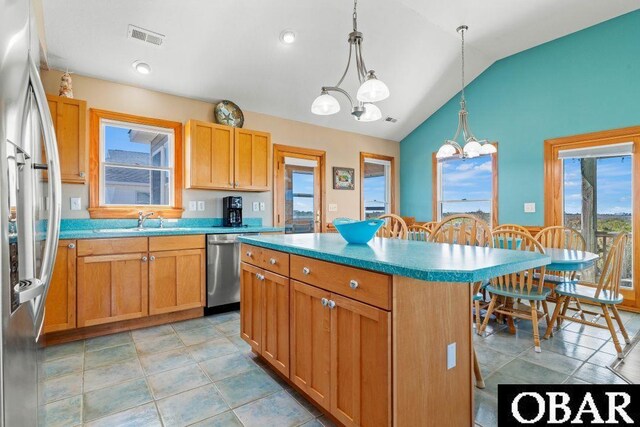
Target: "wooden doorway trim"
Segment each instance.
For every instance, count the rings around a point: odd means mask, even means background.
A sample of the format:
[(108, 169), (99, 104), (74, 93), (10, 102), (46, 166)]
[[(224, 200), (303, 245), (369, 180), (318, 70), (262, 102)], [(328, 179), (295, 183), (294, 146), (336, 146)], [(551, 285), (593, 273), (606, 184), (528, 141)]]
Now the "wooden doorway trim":
[(625, 300), (622, 305), (634, 310), (640, 309), (640, 214), (635, 214), (640, 212), (640, 126), (631, 127), (597, 132), (551, 139), (546, 140), (544, 146), (544, 214), (545, 226), (562, 225), (564, 221), (563, 216), (563, 162), (558, 158), (560, 150), (584, 148), (629, 142), (633, 142), (632, 173), (632, 189), (633, 199), (632, 212), (634, 212), (632, 228), (633, 262), (633, 275), (634, 281), (632, 290), (620, 288)]
[(360, 215), (361, 219), (365, 219), (364, 208), (364, 181), (365, 159), (373, 159), (386, 161), (390, 162), (390, 202), (390, 213), (397, 214), (397, 207), (395, 201), (395, 158), (391, 156), (381, 155), (373, 153), (364, 152), (360, 152)]
[(281, 179), (284, 173), (284, 164), (283, 160), (285, 155), (304, 159), (317, 160), (319, 169), (320, 223), (320, 231), (325, 233), (327, 228), (326, 219), (326, 151), (284, 145), (274, 144), (273, 149), (273, 221), (275, 227), (284, 227), (284, 212), (279, 211), (284, 207), (284, 194), (283, 190), (280, 186)]

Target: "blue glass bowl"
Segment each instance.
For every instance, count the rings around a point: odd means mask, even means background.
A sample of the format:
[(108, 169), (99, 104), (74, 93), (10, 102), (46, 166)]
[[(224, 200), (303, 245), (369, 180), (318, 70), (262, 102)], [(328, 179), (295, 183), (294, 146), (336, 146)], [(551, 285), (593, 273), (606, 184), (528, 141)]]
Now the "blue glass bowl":
[(341, 235), (348, 243), (357, 244), (366, 244), (373, 238), (380, 227), (384, 224), (384, 220), (378, 219), (372, 219), (360, 221), (347, 218), (338, 218), (333, 221), (333, 224)]

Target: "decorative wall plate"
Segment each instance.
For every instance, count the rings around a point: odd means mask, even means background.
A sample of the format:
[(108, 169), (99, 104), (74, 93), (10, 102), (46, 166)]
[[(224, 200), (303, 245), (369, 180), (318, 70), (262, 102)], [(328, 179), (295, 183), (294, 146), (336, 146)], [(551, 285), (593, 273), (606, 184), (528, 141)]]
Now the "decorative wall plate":
[(214, 113), (216, 121), (221, 124), (234, 127), (242, 128), (244, 121), (244, 117), (243, 113), (239, 107), (234, 103), (228, 100), (222, 100), (215, 106)]

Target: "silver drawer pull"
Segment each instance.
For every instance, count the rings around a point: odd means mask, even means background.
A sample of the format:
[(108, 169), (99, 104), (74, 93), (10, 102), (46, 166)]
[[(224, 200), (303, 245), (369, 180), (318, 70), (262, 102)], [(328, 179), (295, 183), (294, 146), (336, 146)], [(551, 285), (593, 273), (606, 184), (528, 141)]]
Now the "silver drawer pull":
[(310, 269), (308, 267), (304, 267), (302, 270), (303, 274), (306, 275), (310, 274)]
[(335, 308), (336, 304), (335, 301), (331, 300), (329, 300), (327, 306), (331, 309)]
[(73, 243), (70, 243), (68, 246), (69, 249), (73, 249), (77, 246)]
[(257, 273), (256, 272), (255, 278), (256, 276), (256, 279), (263, 281), (265, 278), (265, 276), (261, 274)]
[(147, 262), (147, 258), (148, 257), (144, 256), (141, 258), (142, 262)]
[(270, 262), (271, 265), (275, 265), (277, 262), (275, 258), (271, 258), (269, 262)]
[(247, 251), (246, 254), (246, 256), (250, 258), (252, 257), (252, 253), (251, 251)]
[(326, 307), (328, 305), (329, 301), (327, 298), (322, 298), (321, 300), (321, 304)]
[(350, 280), (350, 288), (355, 290), (356, 289), (359, 287), (359, 283), (355, 280)]
[(150, 256), (150, 261), (154, 261), (155, 260), (155, 256), (151, 255), (153, 256)]

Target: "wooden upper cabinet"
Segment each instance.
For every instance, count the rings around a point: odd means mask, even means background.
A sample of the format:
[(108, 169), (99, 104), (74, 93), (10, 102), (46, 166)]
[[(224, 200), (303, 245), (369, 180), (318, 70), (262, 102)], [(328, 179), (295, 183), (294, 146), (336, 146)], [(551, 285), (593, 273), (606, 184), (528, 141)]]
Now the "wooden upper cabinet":
[(227, 126), (194, 120), (190, 120), (187, 124), (185, 132), (186, 142), (186, 166), (185, 170), (186, 188), (190, 188), (256, 191), (268, 191), (270, 187), (270, 161), (271, 139), (268, 133), (235, 128)]
[(144, 317), (148, 315), (148, 270), (147, 253), (122, 254), (78, 257), (77, 262), (77, 318), (78, 327), (89, 326)]
[(180, 250), (153, 252), (149, 253), (149, 314), (153, 315), (200, 307), (204, 306), (205, 272), (206, 255), (204, 249), (192, 249), (188, 250)]
[(87, 106), (86, 101), (51, 95), (47, 95), (48, 104), (50, 109), (58, 145), (62, 182), (83, 184), (87, 183), (86, 130), (86, 120)]
[(268, 191), (270, 187), (270, 173), (269, 173), (271, 138), (269, 133), (236, 128), (235, 131), (235, 144), (234, 181), (235, 188), (240, 190), (259, 191)]
[(45, 314), (43, 331), (46, 333), (76, 328), (76, 244), (75, 240), (60, 240), (58, 244), (58, 250), (56, 259), (45, 306)]

